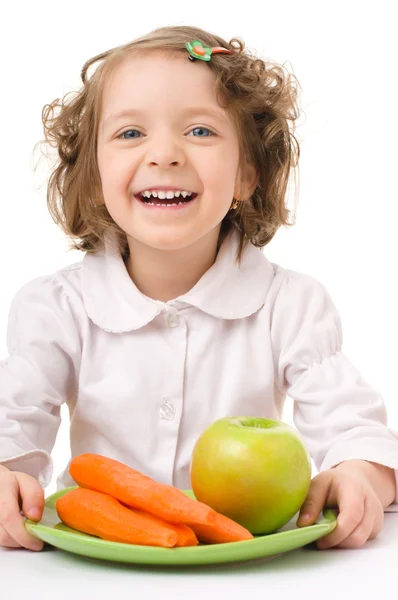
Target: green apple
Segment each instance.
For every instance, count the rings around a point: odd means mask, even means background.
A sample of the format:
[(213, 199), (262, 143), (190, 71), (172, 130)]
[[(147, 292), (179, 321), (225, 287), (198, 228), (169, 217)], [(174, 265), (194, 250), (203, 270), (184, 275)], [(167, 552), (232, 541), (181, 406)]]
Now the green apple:
[(296, 429), (281, 421), (247, 416), (245, 417), (228, 417), (220, 419), (211, 424), (199, 437), (194, 447), (190, 467), (190, 478), (193, 492), (198, 500), (210, 506), (218, 512), (232, 519), (248, 529), (253, 534), (268, 534), (276, 531), (289, 521), (301, 507), (305, 500), (311, 483), (311, 461), (309, 453)]

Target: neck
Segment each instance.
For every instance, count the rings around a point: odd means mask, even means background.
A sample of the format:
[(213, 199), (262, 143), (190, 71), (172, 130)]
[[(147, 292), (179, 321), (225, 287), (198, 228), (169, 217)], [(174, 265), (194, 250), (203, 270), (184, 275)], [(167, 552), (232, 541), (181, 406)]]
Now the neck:
[(146, 245), (128, 236), (128, 242), (130, 253), (126, 261), (126, 267), (129, 274), (138, 289), (144, 294), (152, 299), (166, 302), (185, 294), (191, 290), (216, 260), (218, 249), (222, 242), (219, 238), (219, 229), (216, 229), (191, 245), (177, 250), (160, 250)]

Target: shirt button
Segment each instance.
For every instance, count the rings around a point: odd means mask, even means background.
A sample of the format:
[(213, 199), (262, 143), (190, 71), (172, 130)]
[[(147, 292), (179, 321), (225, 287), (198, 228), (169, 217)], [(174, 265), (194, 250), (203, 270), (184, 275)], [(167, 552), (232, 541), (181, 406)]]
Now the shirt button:
[(177, 314), (167, 314), (165, 319), (167, 327), (177, 327), (179, 324), (179, 318)]
[(176, 413), (176, 409), (173, 403), (170, 403), (170, 402), (166, 400), (161, 406), (159, 410), (159, 414), (160, 418), (165, 420), (172, 421)]

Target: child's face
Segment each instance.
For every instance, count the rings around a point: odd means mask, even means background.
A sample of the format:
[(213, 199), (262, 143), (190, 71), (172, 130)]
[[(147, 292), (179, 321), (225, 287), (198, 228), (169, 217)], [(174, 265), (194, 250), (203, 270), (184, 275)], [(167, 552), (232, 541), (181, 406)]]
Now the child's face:
[[(97, 156), (105, 204), (114, 221), (132, 238), (153, 248), (172, 250), (183, 248), (203, 238), (218, 238), (221, 221), (229, 210), (233, 197), (239, 197), (241, 193), (238, 169), (239, 149), (236, 127), (227, 112), (219, 106), (216, 97), (215, 77), (208, 65), (202, 61), (191, 62), (187, 57), (165, 57), (158, 52), (125, 59), (110, 75), (104, 87), (98, 134)], [(194, 200), (182, 208), (156, 208), (142, 204), (134, 195), (157, 186), (169, 186), (199, 194)], [(135, 110), (131, 114), (115, 117), (118, 112)], [(215, 111), (217, 115), (207, 114), (207, 110)], [(181, 196), (172, 202), (180, 202)]]

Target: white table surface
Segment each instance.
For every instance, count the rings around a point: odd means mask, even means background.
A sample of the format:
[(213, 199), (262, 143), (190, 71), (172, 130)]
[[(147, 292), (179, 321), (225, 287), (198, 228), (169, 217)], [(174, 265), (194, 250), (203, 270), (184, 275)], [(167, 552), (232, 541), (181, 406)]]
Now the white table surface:
[(384, 598), (398, 599), (397, 575), (398, 571), (398, 513), (385, 513), (383, 529), (378, 537), (357, 549), (338, 549), (318, 550), (314, 544), (282, 554), (272, 559), (234, 565), (222, 565), (175, 568), (124, 564), (99, 561), (63, 551), (46, 544), (40, 553), (21, 549), (0, 548), (0, 600), (7, 600), (174, 600), (179, 599), (190, 600), (200, 598), (204, 600), (270, 600), (292, 599), (297, 600), (380, 600)]

